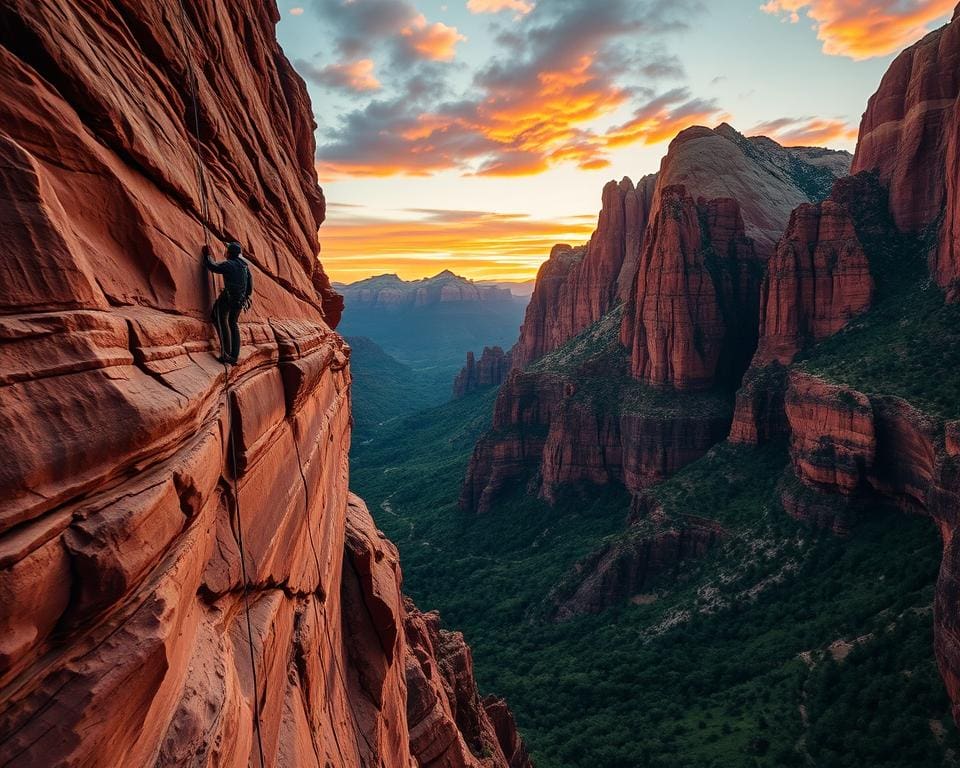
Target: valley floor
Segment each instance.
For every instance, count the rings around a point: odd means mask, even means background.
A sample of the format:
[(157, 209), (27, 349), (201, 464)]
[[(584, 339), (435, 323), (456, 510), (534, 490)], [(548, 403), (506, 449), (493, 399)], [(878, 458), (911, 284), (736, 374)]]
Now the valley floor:
[(581, 498), (570, 494), (552, 508), (529, 496), (521, 485), (484, 517), (462, 513), (456, 503), (466, 464), (477, 437), (489, 426), (494, 389), (389, 424), (374, 440), (354, 447), (352, 485), (367, 499), (379, 525), (401, 550), (407, 591), (424, 609), (439, 608), (445, 624), (462, 629), (473, 648), (480, 688), (508, 697), (539, 768), (716, 766), (935, 766), (956, 764), (960, 743), (933, 656), (931, 605), (942, 545), (931, 520), (877, 507), (868, 511), (849, 537), (840, 538), (793, 521), (782, 509), (774, 492), (787, 463), (785, 446), (738, 447), (722, 444), (652, 492), (669, 522), (691, 515), (716, 520), (727, 533), (704, 559), (684, 561), (643, 586), (643, 591), (598, 614), (555, 622), (552, 609), (579, 561), (623, 536), (630, 503), (626, 493), (613, 488)]

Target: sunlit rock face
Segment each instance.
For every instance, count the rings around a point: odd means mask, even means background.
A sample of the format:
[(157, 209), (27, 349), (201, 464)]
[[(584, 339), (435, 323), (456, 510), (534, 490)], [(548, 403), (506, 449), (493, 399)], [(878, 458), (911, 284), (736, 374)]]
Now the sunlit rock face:
[[(281, 766), (410, 766), (424, 763), (410, 739), (407, 661), (430, 653), (409, 643), (397, 552), (376, 529), (362, 502), (349, 494), (350, 390), (348, 348), (333, 330), (342, 306), (317, 260), (317, 233), (325, 208), (314, 170), (313, 120), (305, 88), (274, 40), (278, 9), (271, 3), (225, 0), (186, 3), (185, 25), (174, 2), (7, 2), (0, 11), (0, 174), (5, 202), (0, 218), (0, 451), (0, 763), (21, 766), (249, 766)], [(228, 372), (216, 362), (208, 313), (214, 289), (199, 260), (203, 220), (215, 238), (242, 241), (257, 284), (253, 311), (244, 315), (242, 360)], [(506, 767), (520, 741), (499, 711), (497, 725), (483, 723), (491, 749), (479, 757), (463, 738), (459, 764)], [(199, 137), (191, 133), (188, 60), (198, 73)], [(196, 138), (212, 195), (205, 219), (194, 162)]]
[(960, 10), (959, 6), (951, 23), (933, 32), (900, 54), (891, 65), (871, 99), (862, 120), (853, 171), (878, 171), (882, 182), (889, 188), (891, 212), (898, 227), (904, 232), (921, 232), (932, 226), (940, 226), (938, 245), (930, 254), (931, 272), (953, 302), (960, 298)]

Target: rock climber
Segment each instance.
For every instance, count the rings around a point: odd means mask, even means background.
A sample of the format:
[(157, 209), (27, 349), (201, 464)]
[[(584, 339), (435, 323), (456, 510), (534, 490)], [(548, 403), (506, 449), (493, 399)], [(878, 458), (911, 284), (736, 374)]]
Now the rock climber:
[(226, 257), (224, 261), (217, 262), (212, 259), (209, 245), (203, 245), (202, 253), (207, 270), (223, 276), (224, 287), (214, 305), (211, 315), (219, 337), (221, 353), (218, 362), (232, 365), (237, 363), (240, 350), (239, 316), (241, 311), (250, 308), (253, 289), (253, 278), (248, 262), (242, 257), (242, 246), (238, 242), (232, 241), (226, 244)]

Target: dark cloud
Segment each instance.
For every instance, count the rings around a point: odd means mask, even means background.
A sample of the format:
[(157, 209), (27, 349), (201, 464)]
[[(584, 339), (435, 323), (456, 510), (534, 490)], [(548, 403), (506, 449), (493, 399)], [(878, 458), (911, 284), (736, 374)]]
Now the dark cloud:
[[(335, 21), (340, 50), (365, 51), (355, 40), (371, 46), (377, 38), (386, 43), (394, 70), (409, 73), (392, 90), (396, 97), (376, 100), (346, 115), (318, 151), (320, 171), (326, 177), (340, 175), (428, 174), (449, 168), (486, 175), (533, 174), (560, 163), (574, 163), (589, 170), (607, 165), (606, 148), (638, 141), (657, 142), (685, 120), (704, 119), (719, 112), (715, 104), (674, 88), (658, 96), (653, 82), (684, 75), (679, 59), (663, 50), (662, 36), (684, 29), (702, 8), (701, 0), (548, 0), (497, 29), (497, 54), (474, 75), (472, 91), (458, 100), (451, 99), (446, 71), (437, 70), (433, 61), (454, 42), (450, 28), (437, 29), (434, 42), (412, 52), (409, 45), (390, 36), (414, 23), (423, 32), (430, 26), (405, 0), (315, 0), (318, 10)], [(591, 127), (596, 121), (632, 106), (634, 118), (610, 132), (597, 133)]]

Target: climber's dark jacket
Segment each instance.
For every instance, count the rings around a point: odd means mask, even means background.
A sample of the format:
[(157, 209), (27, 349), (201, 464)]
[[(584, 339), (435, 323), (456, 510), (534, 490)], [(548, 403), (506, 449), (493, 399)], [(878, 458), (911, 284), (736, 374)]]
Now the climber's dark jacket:
[(232, 256), (221, 262), (214, 261), (210, 256), (209, 250), (205, 248), (204, 253), (205, 266), (208, 270), (222, 275), (224, 282), (224, 291), (230, 303), (237, 306), (241, 306), (253, 295), (253, 282), (252, 273), (246, 261), (240, 255)]

